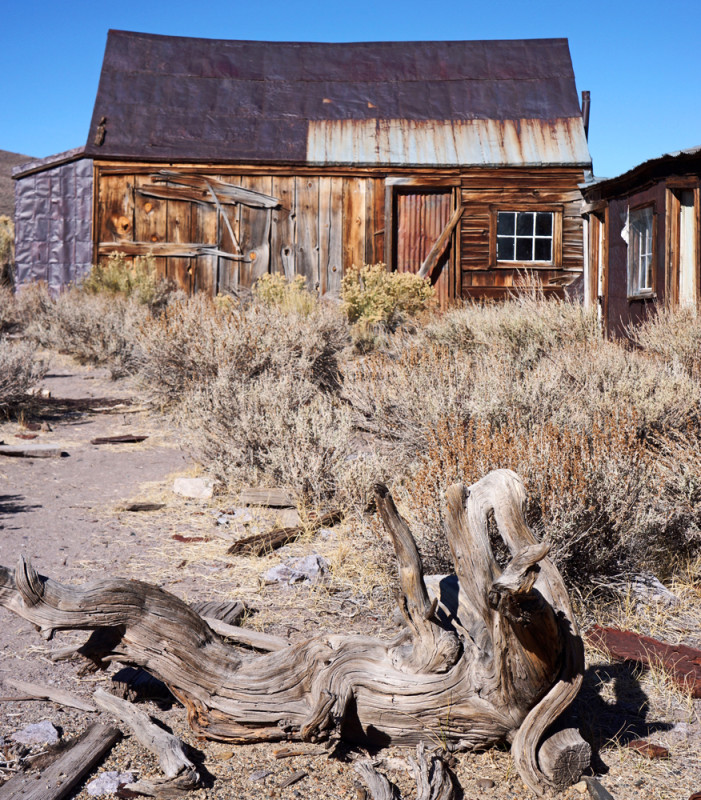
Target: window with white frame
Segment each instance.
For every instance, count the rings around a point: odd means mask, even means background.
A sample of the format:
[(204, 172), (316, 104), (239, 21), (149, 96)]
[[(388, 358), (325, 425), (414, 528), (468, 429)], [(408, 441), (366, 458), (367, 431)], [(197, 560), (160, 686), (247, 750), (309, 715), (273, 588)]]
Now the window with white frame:
[(553, 258), (554, 213), (549, 211), (498, 211), (496, 236), (497, 252), (497, 261), (504, 262), (533, 263), (551, 263)]
[(628, 296), (645, 295), (653, 294), (654, 287), (654, 213), (651, 205), (629, 211), (628, 252)]

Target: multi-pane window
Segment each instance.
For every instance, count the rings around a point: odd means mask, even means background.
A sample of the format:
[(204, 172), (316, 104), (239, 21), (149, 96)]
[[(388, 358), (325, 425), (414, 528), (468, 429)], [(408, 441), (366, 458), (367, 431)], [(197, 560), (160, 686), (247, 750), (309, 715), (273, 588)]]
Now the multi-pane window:
[(528, 262), (553, 262), (553, 242), (554, 216), (553, 212), (530, 211), (499, 211), (497, 215), (497, 261)]
[(636, 295), (649, 293), (653, 292), (653, 236), (654, 220), (653, 209), (650, 205), (642, 208), (630, 211), (629, 222), (628, 271), (628, 283), (629, 295)]

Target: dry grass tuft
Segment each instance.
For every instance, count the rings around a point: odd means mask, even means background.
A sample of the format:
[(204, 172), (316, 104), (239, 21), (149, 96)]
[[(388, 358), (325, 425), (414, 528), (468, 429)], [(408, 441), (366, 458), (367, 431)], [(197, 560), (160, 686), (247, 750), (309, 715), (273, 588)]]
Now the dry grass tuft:
[(27, 402), (29, 390), (39, 382), (46, 372), (46, 365), (36, 358), (36, 348), (27, 342), (11, 342), (0, 334), (0, 416), (8, 415)]

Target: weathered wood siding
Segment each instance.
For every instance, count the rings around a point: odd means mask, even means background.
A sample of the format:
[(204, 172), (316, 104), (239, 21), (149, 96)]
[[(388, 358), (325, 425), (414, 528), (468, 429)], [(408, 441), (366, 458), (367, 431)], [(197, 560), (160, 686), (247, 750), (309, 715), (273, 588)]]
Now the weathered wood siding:
[[(338, 295), (342, 276), (351, 266), (382, 261), (389, 256), (394, 269), (413, 246), (416, 251), (411, 270), (439, 234), (449, 208), (429, 231), (418, 216), (413, 226), (426, 240), (415, 245), (396, 234), (406, 215), (394, 213), (390, 225), (395, 231), (386, 231), (386, 217), (399, 193), (414, 184), (424, 192), (443, 192), (451, 184), (464, 207), (437, 284), (442, 302), (457, 297), (504, 297), (525, 267), (494, 263), (496, 210), (532, 208), (555, 209), (560, 220), (554, 247), (559, 255), (552, 266), (532, 265), (528, 268), (538, 272), (546, 290), (559, 293), (583, 271), (581, 196), (577, 186), (584, 178), (581, 168), (513, 168), (428, 171), (407, 169), (389, 176), (385, 170), (363, 168), (353, 171), (285, 168), (281, 167), (259, 168), (181, 165), (172, 174), (194, 175), (278, 198), (281, 204), (273, 209), (244, 206), (229, 200), (218, 207), (205, 192), (192, 187), (170, 189), (171, 197), (152, 197), (141, 193), (161, 166), (150, 164), (101, 163), (96, 166), (96, 216), (94, 230), (97, 257), (119, 249), (131, 255), (153, 250), (160, 271), (188, 292), (203, 291), (212, 295), (239, 287), (248, 288), (265, 272), (304, 277), (309, 287), (325, 294)], [(398, 240), (406, 250), (403, 256), (397, 248)], [(397, 184), (397, 174), (405, 176)]]
[[(544, 167), (540, 169), (528, 168), (475, 169), (461, 176), (462, 203), (464, 210), (461, 221), (460, 247), (461, 285), (463, 297), (502, 298), (526, 269), (537, 272), (546, 291), (562, 292), (562, 287), (573, 281), (583, 269), (583, 240), (581, 210), (581, 194), (577, 186), (585, 179), (581, 169)], [(523, 210), (531, 206), (535, 209), (550, 207), (562, 210), (561, 243), (554, 242), (555, 249), (561, 247), (561, 264), (556, 267), (495, 265), (493, 255), (490, 251), (490, 237), (494, 240), (495, 232), (492, 228), (497, 210)]]
[(264, 272), (304, 276), (309, 287), (323, 293), (339, 294), (343, 271), (351, 266), (379, 261), (383, 250), (384, 202), (384, 179), (375, 176), (261, 175), (223, 173), (209, 168), (188, 168), (182, 172), (201, 175), (278, 198), (281, 204), (271, 211), (239, 204), (219, 208), (212, 202), (190, 202), (180, 199), (160, 199), (142, 195), (139, 190), (152, 184), (151, 171), (109, 165), (98, 169), (96, 248), (99, 257), (118, 249), (131, 254), (143, 251), (158, 253), (158, 245), (176, 244), (203, 245), (233, 255), (156, 255), (156, 262), (159, 273), (172, 279), (187, 292), (203, 291), (212, 295), (239, 287), (250, 288)]

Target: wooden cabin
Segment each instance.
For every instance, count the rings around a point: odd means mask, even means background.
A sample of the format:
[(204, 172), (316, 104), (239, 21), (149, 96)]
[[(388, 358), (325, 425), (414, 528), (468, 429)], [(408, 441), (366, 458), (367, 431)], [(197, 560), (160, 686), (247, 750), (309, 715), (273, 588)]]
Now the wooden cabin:
[(222, 41), (110, 31), (88, 140), (84, 148), (27, 165), (16, 172), (18, 282), (42, 278), (56, 288), (81, 276), (95, 260), (117, 251), (130, 255), (153, 254), (159, 270), (186, 290), (214, 294), (248, 288), (265, 272), (302, 276), (322, 294), (337, 294), (344, 271), (355, 264), (384, 262), (392, 269), (430, 274), (443, 303), (457, 297), (502, 297), (525, 270), (537, 272), (546, 290), (559, 293), (582, 276), (583, 258), (580, 184), (591, 165), (567, 40), (401, 42), (336, 44)]
[(585, 304), (598, 304), (603, 327), (612, 335), (623, 335), (627, 327), (643, 320), (659, 303), (671, 307), (690, 305), (698, 308), (701, 300), (701, 146), (650, 160), (615, 178), (591, 181), (583, 187), (586, 249), (585, 286)]

